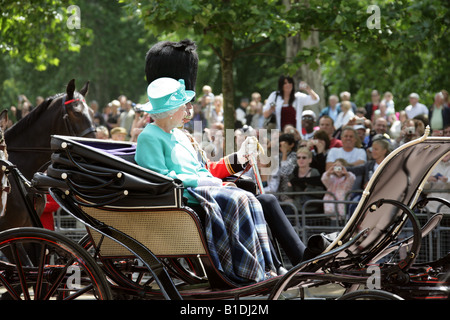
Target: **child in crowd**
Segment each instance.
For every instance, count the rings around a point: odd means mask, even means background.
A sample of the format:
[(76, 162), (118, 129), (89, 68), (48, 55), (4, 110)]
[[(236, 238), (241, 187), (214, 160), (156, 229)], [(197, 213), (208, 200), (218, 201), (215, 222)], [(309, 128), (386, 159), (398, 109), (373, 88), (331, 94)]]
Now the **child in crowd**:
[[(328, 192), (332, 193), (335, 197), (330, 194), (325, 194), (323, 199), (328, 201), (333, 200), (345, 200), (345, 196), (352, 188), (356, 178), (354, 174), (347, 171), (345, 167), (349, 164), (343, 159), (337, 159), (331, 167), (325, 172), (323, 174), (321, 179)], [(336, 214), (336, 209), (337, 207), (339, 218), (344, 220), (345, 214), (345, 204), (341, 203), (337, 204), (336, 208), (336, 203), (324, 203), (324, 214)], [(334, 216), (330, 219), (334, 220)]]

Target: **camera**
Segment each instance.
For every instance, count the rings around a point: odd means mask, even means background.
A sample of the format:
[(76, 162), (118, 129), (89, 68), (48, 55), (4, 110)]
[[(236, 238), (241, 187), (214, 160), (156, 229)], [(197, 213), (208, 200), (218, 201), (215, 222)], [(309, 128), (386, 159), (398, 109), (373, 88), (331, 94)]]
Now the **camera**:
[(365, 122), (364, 118), (357, 117), (356, 120), (356, 124), (359, 125), (364, 125), (365, 123)]
[(134, 111), (137, 113), (141, 113), (143, 112), (142, 107), (143, 106), (139, 104), (135, 104), (133, 107)]

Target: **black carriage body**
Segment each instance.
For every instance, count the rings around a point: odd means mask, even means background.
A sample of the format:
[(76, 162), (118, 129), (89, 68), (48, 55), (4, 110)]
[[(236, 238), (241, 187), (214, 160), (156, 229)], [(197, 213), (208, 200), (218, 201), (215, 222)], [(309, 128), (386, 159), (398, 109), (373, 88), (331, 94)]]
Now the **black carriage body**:
[(51, 164), (47, 171), (47, 176), (64, 182), (69, 188), (87, 201), (91, 198), (98, 207), (102, 202), (110, 207), (145, 208), (178, 208), (183, 205), (182, 198), (183, 186), (181, 182), (171, 179), (152, 171), (139, 166), (134, 162), (135, 144), (108, 140), (87, 139), (57, 136), (53, 136), (51, 142), (53, 151)]

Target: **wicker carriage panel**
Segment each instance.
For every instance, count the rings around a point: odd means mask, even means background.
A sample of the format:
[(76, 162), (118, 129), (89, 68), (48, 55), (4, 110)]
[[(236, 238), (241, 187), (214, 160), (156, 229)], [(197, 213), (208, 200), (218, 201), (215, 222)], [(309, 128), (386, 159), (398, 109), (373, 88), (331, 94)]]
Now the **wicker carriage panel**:
[[(132, 237), (147, 247), (157, 256), (181, 256), (202, 254), (206, 254), (204, 246), (197, 227), (192, 217), (186, 211), (111, 211), (88, 207), (81, 207), (85, 212), (96, 219), (121, 231)], [(130, 252), (124, 247), (113, 240), (105, 237), (101, 243), (100, 254), (109, 257), (130, 255)], [(93, 230), (89, 230), (97, 247), (102, 234)]]

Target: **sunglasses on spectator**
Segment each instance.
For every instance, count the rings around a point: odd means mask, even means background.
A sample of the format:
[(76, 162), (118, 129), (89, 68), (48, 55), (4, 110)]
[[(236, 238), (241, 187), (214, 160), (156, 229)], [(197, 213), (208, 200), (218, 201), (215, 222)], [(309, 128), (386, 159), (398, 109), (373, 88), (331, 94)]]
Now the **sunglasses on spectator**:
[(308, 157), (306, 156), (297, 156), (297, 159), (308, 159)]

